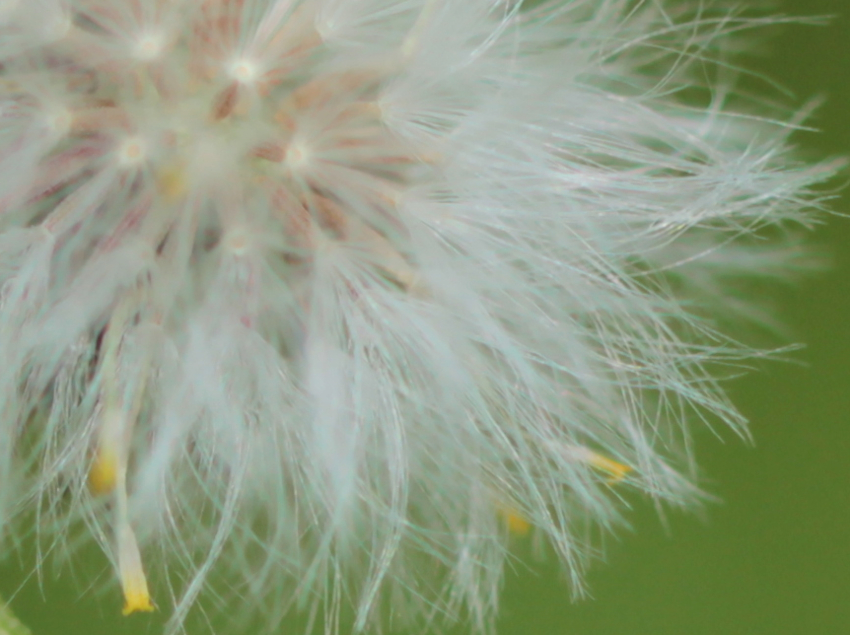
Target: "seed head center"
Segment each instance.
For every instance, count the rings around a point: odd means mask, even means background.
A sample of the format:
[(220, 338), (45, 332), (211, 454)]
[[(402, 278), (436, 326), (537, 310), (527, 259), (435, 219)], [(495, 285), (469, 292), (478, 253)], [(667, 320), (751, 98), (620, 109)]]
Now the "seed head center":
[(164, 48), (164, 39), (162, 35), (158, 33), (146, 33), (141, 36), (137, 42), (134, 53), (136, 58), (143, 61), (150, 61), (160, 56)]
[(243, 84), (252, 84), (259, 78), (259, 68), (256, 63), (249, 59), (243, 58), (239, 58), (230, 65), (229, 71), (231, 76), (237, 81)]

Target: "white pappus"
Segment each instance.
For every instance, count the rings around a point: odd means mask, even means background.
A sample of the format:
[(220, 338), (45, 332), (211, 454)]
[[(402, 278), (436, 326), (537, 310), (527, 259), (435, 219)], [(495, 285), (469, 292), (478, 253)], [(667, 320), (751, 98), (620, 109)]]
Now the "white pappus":
[(744, 359), (749, 351), (719, 331), (725, 319), (751, 315), (732, 283), (796, 267), (793, 235), (817, 201), (810, 188), (836, 171), (834, 163), (809, 166), (795, 161), (786, 143), (798, 119), (733, 88), (732, 33), (761, 24), (699, 1), (547, 0), (526, 4), (513, 0), (2, 0), (0, 12), (0, 520), (8, 538), (33, 528), (49, 551), (91, 536), (111, 559), (129, 613), (172, 603), (170, 627), (177, 629), (206, 589), (215, 602), (264, 607), (272, 626), (293, 608), (324, 616), (331, 631), (343, 606), (352, 612), (355, 630), (379, 627), (385, 614), (423, 624), (460, 616), (481, 632), (491, 629), (511, 535), (533, 533), (559, 557), (577, 590), (596, 532), (620, 521), (621, 495), (631, 488), (675, 505), (699, 496), (687, 425), (694, 420), (745, 425), (716, 383), (717, 368)]

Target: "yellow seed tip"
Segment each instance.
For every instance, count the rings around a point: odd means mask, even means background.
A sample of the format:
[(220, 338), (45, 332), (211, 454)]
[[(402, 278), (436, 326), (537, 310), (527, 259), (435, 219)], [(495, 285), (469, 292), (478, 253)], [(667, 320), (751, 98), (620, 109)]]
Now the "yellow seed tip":
[[(122, 517), (117, 528), (118, 558), (120, 580), (125, 602), (122, 612), (125, 616), (139, 611), (148, 612), (155, 610), (151, 600), (146, 577), (143, 569), (140, 552), (132, 529), (126, 521), (126, 517)], [(120, 504), (122, 497), (122, 490), (118, 489), (119, 501)], [(119, 503), (119, 513), (121, 508)]]
[(151, 612), (155, 608), (151, 600), (146, 578), (140, 560), (134, 538), (132, 544), (126, 546), (129, 550), (128, 557), (129, 562), (122, 566), (121, 583), (125, 601), (122, 614), (126, 616), (136, 612)]
[(146, 587), (142, 590), (136, 590), (132, 593), (125, 589), (125, 603), (121, 613), (126, 616), (136, 612), (151, 612), (155, 610)]
[(506, 510), (503, 514), (507, 528), (511, 534), (520, 537), (526, 536), (529, 532), (531, 528), (531, 524), (522, 516), (516, 512), (511, 510)]
[(104, 494), (113, 490), (116, 484), (118, 467), (118, 460), (114, 451), (102, 448), (98, 451), (94, 462), (89, 472), (88, 479), (88, 484), (91, 492), (96, 495)]
[(184, 169), (178, 166), (173, 166), (161, 170), (157, 177), (157, 183), (160, 194), (164, 197), (167, 202), (175, 202), (183, 197), (187, 189), (187, 176)]
[(501, 502), (497, 502), (497, 510), (498, 514), (502, 519), (506, 527), (511, 534), (518, 537), (526, 536), (531, 531), (531, 523), (519, 512), (511, 505)]
[(629, 473), (633, 471), (632, 467), (618, 462), (601, 455), (591, 452), (589, 460), (590, 464), (596, 468), (610, 475), (608, 483), (613, 485), (623, 480)]

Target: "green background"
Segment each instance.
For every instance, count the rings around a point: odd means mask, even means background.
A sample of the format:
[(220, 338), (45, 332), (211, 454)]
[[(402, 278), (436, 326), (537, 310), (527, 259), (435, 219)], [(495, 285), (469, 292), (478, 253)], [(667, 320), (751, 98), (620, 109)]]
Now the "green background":
[[(606, 558), (591, 570), (588, 582), (593, 599), (572, 603), (555, 567), (544, 566), (511, 574), (506, 583), (498, 635), (839, 635), (850, 632), (850, 218), (832, 217), (814, 236), (834, 254), (833, 270), (787, 292), (780, 299), (780, 308), (796, 339), (808, 345), (791, 357), (799, 363), (770, 363), (730, 386), (733, 398), (751, 421), (755, 444), (748, 446), (729, 433), (723, 441), (705, 431), (698, 440), (700, 462), (710, 480), (705, 486), (723, 501), (709, 506), (699, 517), (671, 512), (665, 526), (648, 505), (632, 514), (633, 530), (606, 541)], [(783, 0), (776, 8), (795, 15), (835, 15), (828, 26), (790, 26), (780, 29), (752, 63), (791, 90), (799, 103), (822, 94), (828, 99), (810, 122), (821, 131), (799, 135), (797, 142), (812, 156), (850, 154), (850, 0)], [(25, 574), (31, 562), (16, 568), (14, 560), (0, 571), (0, 593), (11, 598), (16, 613), (38, 635), (82, 635), (159, 633), (162, 615), (121, 617), (119, 591), (86, 579), (89, 573), (66, 571), (58, 581), (45, 577), (40, 591), (37, 579)], [(850, 197), (835, 201), (834, 209), (850, 215)], [(283, 626), (281, 632), (300, 632)]]

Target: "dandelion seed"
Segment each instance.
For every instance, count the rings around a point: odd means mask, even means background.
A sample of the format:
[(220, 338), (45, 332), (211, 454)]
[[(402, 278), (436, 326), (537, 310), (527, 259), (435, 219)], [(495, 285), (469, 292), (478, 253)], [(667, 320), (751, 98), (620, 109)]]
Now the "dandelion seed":
[(733, 89), (722, 46), (732, 32), (767, 22), (708, 12), (704, 2), (415, 0), (0, 0), (0, 523), (7, 535), (33, 524), (44, 545), (76, 544), (89, 534), (103, 546), (124, 596), (124, 614), (163, 608), (178, 631), (198, 599), (264, 608), (269, 628), (294, 609), (325, 617), (331, 633), (350, 609), (355, 632), (379, 625), (383, 614), (401, 622), (465, 618), (476, 632), (492, 629), (505, 558), (517, 540), (531, 535), (561, 560), (577, 592), (593, 549), (586, 526), (613, 527), (620, 519), (619, 498), (638, 491), (675, 506), (698, 499), (689, 427), (691, 421), (725, 422), (743, 432), (744, 421), (722, 394), (716, 372), (750, 354), (717, 326), (747, 311), (732, 284), (760, 271), (787, 272), (794, 266), (782, 238), (809, 222), (805, 207), (818, 204), (810, 189), (839, 166), (799, 164), (786, 147), (798, 122)]
[(158, 32), (143, 33), (138, 39), (133, 49), (135, 57), (139, 60), (144, 61), (152, 61), (160, 57), (164, 50), (166, 42), (163, 34)]

